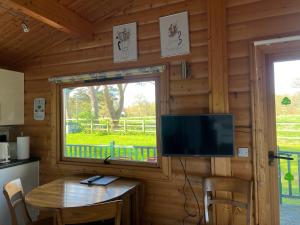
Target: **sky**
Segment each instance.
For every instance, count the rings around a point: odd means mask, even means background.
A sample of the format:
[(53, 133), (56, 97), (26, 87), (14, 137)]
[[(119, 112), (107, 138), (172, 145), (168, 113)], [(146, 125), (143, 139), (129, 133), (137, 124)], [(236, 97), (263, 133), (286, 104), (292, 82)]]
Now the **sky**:
[[(287, 95), (292, 95), (300, 91), (300, 60), (295, 60), (297, 61), (292, 61), (278, 62), (274, 63), (275, 86), (275, 90), (276, 94), (280, 95), (289, 94)], [(295, 79), (299, 79), (299, 87), (297, 88), (292, 85), (295, 83)]]
[(125, 97), (124, 106), (126, 107), (129, 105), (133, 104), (136, 99), (136, 95), (138, 95), (140, 94), (144, 96), (147, 101), (151, 102), (155, 102), (155, 86), (153, 82), (149, 83), (145, 82), (143, 82), (143, 85), (138, 85), (135, 83), (129, 83), (125, 91)]

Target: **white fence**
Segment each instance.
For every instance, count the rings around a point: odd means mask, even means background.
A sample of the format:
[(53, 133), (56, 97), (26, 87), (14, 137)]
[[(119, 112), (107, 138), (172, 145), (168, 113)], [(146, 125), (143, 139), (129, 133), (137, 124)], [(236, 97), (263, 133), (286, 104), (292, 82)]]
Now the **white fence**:
[(75, 133), (83, 131), (91, 133), (96, 132), (104, 132), (108, 133), (112, 132), (127, 133), (147, 133), (152, 134), (156, 133), (156, 119), (153, 117), (145, 117), (141, 118), (122, 118), (118, 121), (114, 121), (110, 119), (105, 118), (105, 119), (96, 120), (76, 119), (66, 119), (66, 133)]

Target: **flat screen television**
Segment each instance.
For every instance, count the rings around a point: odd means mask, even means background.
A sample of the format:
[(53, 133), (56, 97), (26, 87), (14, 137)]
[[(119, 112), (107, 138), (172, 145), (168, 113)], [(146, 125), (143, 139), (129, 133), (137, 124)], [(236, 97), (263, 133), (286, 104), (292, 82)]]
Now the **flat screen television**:
[(162, 155), (167, 156), (211, 156), (215, 157), (234, 156), (234, 121), (232, 114), (203, 114), (201, 115), (165, 115), (161, 116), (161, 139)]

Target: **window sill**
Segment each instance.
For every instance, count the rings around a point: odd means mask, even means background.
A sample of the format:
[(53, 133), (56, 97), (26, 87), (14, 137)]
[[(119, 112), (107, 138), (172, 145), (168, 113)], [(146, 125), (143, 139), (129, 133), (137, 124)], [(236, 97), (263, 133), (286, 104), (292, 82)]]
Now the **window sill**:
[(138, 161), (122, 160), (118, 160), (116, 159), (112, 160), (108, 158), (107, 162), (105, 163), (103, 159), (81, 158), (77, 157), (63, 157), (61, 160), (61, 161), (66, 162), (75, 162), (91, 164), (101, 165), (114, 165), (129, 166), (146, 167), (155, 168), (159, 168), (159, 162), (150, 162)]
[(168, 157), (162, 157), (161, 162), (159, 163), (132, 162), (120, 161), (112, 161), (108, 164), (104, 164), (103, 161), (88, 161), (90, 162), (85, 161), (76, 159), (64, 159), (57, 161), (57, 165), (59, 169), (71, 171), (73, 170), (79, 173), (88, 173), (95, 174), (95, 173), (103, 175), (112, 175), (133, 178), (145, 179), (145, 178), (153, 180), (170, 180), (171, 170), (171, 159)]

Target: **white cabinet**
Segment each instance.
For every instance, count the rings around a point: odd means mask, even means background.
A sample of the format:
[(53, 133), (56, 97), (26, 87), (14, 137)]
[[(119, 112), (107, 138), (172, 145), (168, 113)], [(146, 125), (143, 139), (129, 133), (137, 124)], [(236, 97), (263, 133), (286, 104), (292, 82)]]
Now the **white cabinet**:
[(24, 74), (19, 72), (12, 71), (0, 69), (0, 125), (20, 125), (24, 124)]
[[(1, 191), (0, 198), (0, 224), (3, 225), (11, 225), (11, 220), (8, 206), (5, 198), (3, 194), (2, 193), (3, 185), (12, 180), (19, 178), (21, 179), (22, 185), (24, 189), (24, 192), (27, 193), (31, 190), (39, 185), (39, 161), (34, 161), (36, 162), (30, 162), (25, 164), (14, 166), (8, 168), (0, 169), (0, 187)], [(31, 207), (29, 207), (29, 211), (32, 218), (33, 219), (37, 219), (38, 213), (37, 209), (35, 209)], [(20, 220), (17, 224), (24, 225), (24, 221)]]

